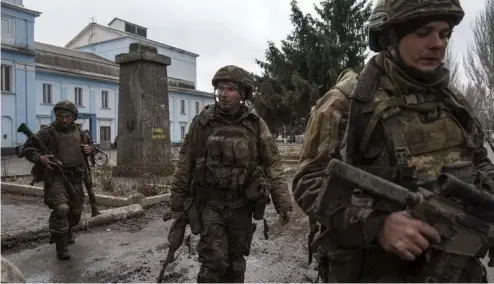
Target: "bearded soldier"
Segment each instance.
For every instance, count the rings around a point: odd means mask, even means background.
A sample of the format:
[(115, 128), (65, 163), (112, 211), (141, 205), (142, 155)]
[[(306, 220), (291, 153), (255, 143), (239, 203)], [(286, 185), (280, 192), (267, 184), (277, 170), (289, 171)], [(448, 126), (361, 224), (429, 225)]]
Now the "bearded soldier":
[[(83, 209), (84, 193), (82, 189), (85, 164), (85, 156), (91, 153), (92, 149), (88, 142), (88, 138), (74, 122), (78, 116), (77, 106), (69, 101), (60, 101), (53, 108), (57, 121), (39, 131), (36, 135), (53, 155), (42, 153), (41, 149), (37, 148), (35, 141), (31, 138), (24, 144), (24, 156), (31, 162), (35, 164), (37, 178), (44, 180), (44, 202), (52, 211), (48, 221), (51, 234), (50, 242), (55, 242), (57, 257), (61, 260), (69, 260), (68, 244), (75, 241), (72, 228), (79, 223)], [(59, 166), (53, 158), (61, 162), (61, 171), (55, 171), (55, 167)]]
[[(453, 29), (462, 20), (464, 13), (458, 0), (379, 0), (375, 5), (370, 19), (369, 38), (369, 48), (378, 53), (366, 64), (358, 78), (345, 71), (340, 82), (323, 97), (313, 111), (307, 129), (297, 173), (293, 181), (294, 195), (296, 201), (309, 215), (321, 188), (325, 175), (325, 167), (331, 159), (339, 159), (414, 191), (418, 185), (427, 188), (432, 187), (443, 166), (461, 162), (471, 162), (478, 172), (494, 174), (494, 168), (483, 145), (482, 130), (469, 105), (461, 94), (449, 84), (448, 70), (443, 67), (445, 51)], [(435, 250), (427, 250), (431, 245), (440, 242), (440, 235), (435, 228), (413, 217), (407, 212), (382, 199), (361, 194), (356, 189), (350, 203), (331, 215), (319, 218), (327, 218), (330, 227), (322, 229), (313, 244), (319, 248), (319, 258), (320, 270), (325, 282), (404, 282), (425, 281), (417, 275), (433, 264), (429, 260), (435, 255)], [(452, 272), (460, 271), (458, 282), (486, 282), (485, 270), (479, 260), (472, 257), (465, 264), (443, 273), (446, 280)]]
[(218, 100), (215, 104), (206, 106), (199, 115), (194, 118), (181, 148), (171, 187), (171, 208), (174, 218), (182, 216), (191, 207), (184, 205), (186, 199), (192, 196), (197, 202), (201, 228), (200, 233), (201, 237), (198, 247), (199, 261), (202, 265), (197, 278), (197, 282), (244, 282), (246, 263), (244, 256), (249, 255), (253, 234), (256, 228), (252, 218), (259, 220), (263, 218), (266, 198), (270, 194), (283, 226), (289, 221), (289, 214), (292, 210), (291, 197), (282, 172), (280, 156), (275, 141), (263, 119), (253, 110), (242, 103), (251, 97), (253, 92), (253, 82), (248, 72), (241, 68), (232, 65), (219, 68), (212, 80)]

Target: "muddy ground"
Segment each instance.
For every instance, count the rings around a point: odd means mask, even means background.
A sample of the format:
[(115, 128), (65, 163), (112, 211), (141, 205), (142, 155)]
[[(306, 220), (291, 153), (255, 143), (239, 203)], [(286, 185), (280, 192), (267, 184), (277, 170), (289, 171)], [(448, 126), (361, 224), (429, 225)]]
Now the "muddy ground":
[[(1, 230), (2, 234), (6, 233), (11, 234), (30, 228), (43, 226), (47, 226), (49, 215), (51, 211), (43, 202), (43, 198), (41, 197), (26, 196), (3, 193), (1, 195)], [(84, 208), (83, 214), (91, 214), (91, 208), (88, 203)], [(101, 211), (110, 208), (99, 204), (97, 208)]]
[[(77, 242), (69, 247), (73, 256), (71, 260), (63, 262), (56, 260), (54, 245), (49, 245), (47, 238), (2, 251), (2, 255), (17, 265), (25, 275), (28, 282), (76, 282), (106, 282), (155, 282), (167, 250), (167, 242), (166, 238), (171, 222), (163, 222), (162, 215), (165, 211), (165, 204), (161, 204), (146, 210), (145, 216), (123, 221), (77, 233)], [(307, 266), (306, 237), (309, 219), (296, 207), (291, 222), (285, 227), (281, 227), (273, 207), (269, 206), (266, 218), (270, 226), (269, 240), (264, 240), (262, 223), (258, 221), (258, 227), (253, 239), (251, 254), (247, 259), (246, 282), (268, 283), (279, 282), (312, 282), (318, 277), (314, 265)], [(199, 236), (192, 236), (190, 256), (187, 246), (182, 246), (176, 254), (177, 260), (168, 266), (166, 282), (195, 282), (199, 266), (195, 250)], [(40, 205), (39, 201), (28, 204), (33, 212), (25, 217), (38, 218), (36, 223), (42, 222), (47, 215), (43, 207), (35, 207)], [(489, 281), (494, 282), (494, 270), (489, 268)], [(2, 215), (4, 215), (4, 198), (2, 198)], [(25, 215), (25, 210), (17, 213)]]
[[(30, 282), (155, 282), (160, 269), (161, 261), (165, 258), (167, 250), (166, 236), (171, 222), (163, 222), (164, 204), (147, 210), (145, 216), (92, 229), (90, 231), (78, 233), (76, 243), (69, 247), (73, 257), (69, 261), (61, 262), (56, 259), (54, 245), (50, 245), (44, 240), (2, 251), (2, 255), (16, 264)], [(247, 259), (246, 282), (309, 282), (317, 276), (313, 266), (307, 267), (306, 230), (309, 220), (299, 211), (295, 212), (292, 222), (285, 227), (281, 227), (273, 207), (270, 206), (267, 213), (267, 219), (270, 226), (269, 240), (264, 240), (262, 222), (258, 224), (251, 250), (251, 254)], [(190, 256), (187, 247), (182, 246), (177, 253), (178, 257), (167, 269), (167, 282), (195, 282), (199, 266), (195, 249), (199, 236), (192, 236), (191, 241), (192, 250)]]
[[(78, 233), (76, 243), (69, 247), (73, 257), (69, 261), (61, 262), (56, 259), (54, 245), (49, 245), (47, 239), (2, 251), (2, 255), (19, 267), (29, 282), (155, 282), (160, 269), (160, 261), (164, 260), (167, 251), (166, 238), (171, 222), (163, 223), (162, 216), (166, 208), (162, 205), (147, 210), (144, 216), (92, 229)], [(295, 210), (291, 223), (283, 228), (279, 225), (274, 208), (270, 206), (267, 213), (267, 220), (270, 225), (270, 240), (263, 240), (262, 224), (258, 223), (258, 228), (255, 234), (250, 255), (247, 260), (246, 282), (310, 282), (316, 279), (317, 274), (313, 265), (307, 266), (306, 234), (308, 227), (308, 219), (299, 209)], [(167, 282), (195, 282), (199, 266), (194, 249), (198, 241), (198, 236), (192, 236), (192, 251), (190, 257), (186, 247), (180, 247), (176, 261), (167, 270)], [(34, 219), (47, 216), (41, 207), (32, 204), (24, 206), (33, 212), (26, 215), (26, 209), (17, 211), (17, 218), (27, 218)], [(489, 283), (494, 283), (494, 269), (488, 268)], [(2, 227), (4, 227), (4, 204), (2, 199)], [(490, 152), (490, 159), (494, 157)]]

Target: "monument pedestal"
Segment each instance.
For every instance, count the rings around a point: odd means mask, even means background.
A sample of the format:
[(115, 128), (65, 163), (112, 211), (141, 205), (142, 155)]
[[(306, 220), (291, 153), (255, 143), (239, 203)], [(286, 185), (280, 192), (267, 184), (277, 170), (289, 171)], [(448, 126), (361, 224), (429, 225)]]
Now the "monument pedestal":
[(116, 56), (116, 63), (120, 65), (118, 124), (119, 143), (117, 149), (117, 165), (113, 170), (113, 175), (120, 176), (141, 176), (145, 174), (166, 175), (173, 171), (171, 148), (168, 92), (167, 67), (172, 62), (168, 56), (157, 54), (157, 48), (136, 43), (132, 43), (129, 48), (129, 53), (120, 54)]

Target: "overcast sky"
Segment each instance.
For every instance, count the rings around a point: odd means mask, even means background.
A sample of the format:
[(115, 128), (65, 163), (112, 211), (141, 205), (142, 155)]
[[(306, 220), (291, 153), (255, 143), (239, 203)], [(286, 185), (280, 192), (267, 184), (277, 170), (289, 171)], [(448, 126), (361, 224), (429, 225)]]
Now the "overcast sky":
[[(288, 35), (292, 28), (289, 17), (290, 13), (290, 0), (121, 0), (24, 0), (24, 6), (43, 13), (36, 19), (35, 32), (35, 40), (46, 43), (62, 46), (66, 44), (89, 23), (91, 17), (95, 17), (97, 23), (105, 26), (115, 17), (123, 19), (148, 28), (148, 38), (199, 54), (197, 61), (197, 89), (212, 92), (211, 79), (215, 71), (222, 66), (229, 64), (235, 64), (254, 72), (260, 71), (254, 60), (263, 59), (268, 40), (278, 43)], [(456, 28), (452, 41), (459, 55), (465, 52), (472, 37), (471, 25), (478, 12), (484, 9), (484, 0), (461, 0), (466, 15), (460, 26)], [(313, 5), (320, 0), (298, 0), (302, 11), (314, 14)]]

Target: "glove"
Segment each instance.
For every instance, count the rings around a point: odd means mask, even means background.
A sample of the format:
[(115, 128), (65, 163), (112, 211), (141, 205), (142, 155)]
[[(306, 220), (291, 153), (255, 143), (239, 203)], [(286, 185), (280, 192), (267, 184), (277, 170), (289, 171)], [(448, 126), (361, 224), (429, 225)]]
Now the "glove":
[(282, 226), (286, 225), (290, 220), (291, 211), (284, 211), (279, 213), (279, 218)]
[(168, 209), (165, 209), (165, 213), (163, 215), (163, 221), (166, 222), (172, 219), (176, 219), (182, 215), (183, 215), (183, 212), (175, 212)]

